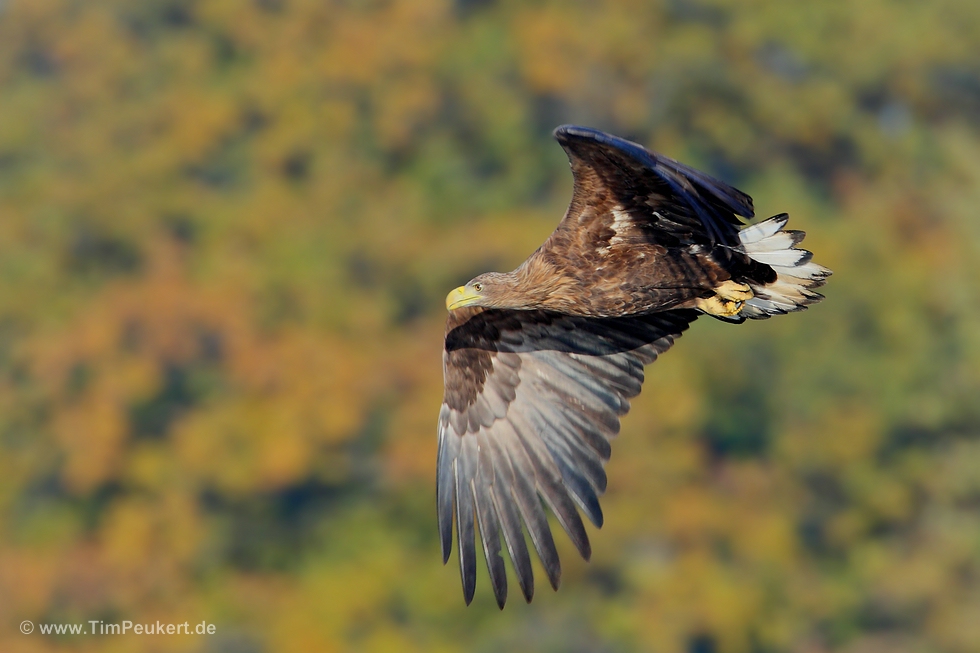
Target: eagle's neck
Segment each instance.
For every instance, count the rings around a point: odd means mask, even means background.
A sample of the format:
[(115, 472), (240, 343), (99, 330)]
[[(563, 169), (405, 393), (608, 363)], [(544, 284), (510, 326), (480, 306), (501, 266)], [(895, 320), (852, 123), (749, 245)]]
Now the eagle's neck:
[(550, 264), (539, 257), (532, 256), (519, 267), (507, 275), (510, 279), (515, 297), (519, 298), (520, 305), (513, 308), (552, 310), (567, 313), (575, 313), (577, 283)]

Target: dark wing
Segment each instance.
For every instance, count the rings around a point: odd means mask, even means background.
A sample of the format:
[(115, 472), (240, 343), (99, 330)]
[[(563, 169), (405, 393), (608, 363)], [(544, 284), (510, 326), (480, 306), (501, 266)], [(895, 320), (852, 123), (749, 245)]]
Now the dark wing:
[(619, 213), (639, 222), (650, 242), (668, 247), (692, 244), (738, 246), (739, 216), (752, 217), (754, 213), (751, 197), (724, 183), (672, 159), (649, 151), (635, 143), (589, 128), (567, 125), (556, 128), (554, 135), (568, 155), (574, 178), (573, 196), (565, 217), (558, 229), (586, 230), (594, 220), (609, 225), (616, 223), (613, 208), (618, 207)]
[(600, 319), (570, 316), (541, 311), (507, 311), (474, 308), (449, 311), (444, 356), (445, 394), (438, 426), (437, 507), (443, 557), (447, 562), (451, 551), (453, 520), (455, 515), (464, 596), (468, 605), (474, 595), (476, 575), (475, 533), (477, 524), (497, 603), (502, 609), (508, 591), (500, 538), (511, 558), (525, 599), (530, 602), (534, 589), (530, 558), (523, 531), (525, 527), (555, 590), (560, 582), (560, 563), (541, 499), (548, 505), (585, 560), (591, 556), (590, 544), (576, 506), (599, 528), (603, 519), (598, 499), (607, 485), (603, 466), (610, 456), (610, 440), (619, 430), (619, 417), (629, 410), (629, 399), (640, 392), (645, 366), (673, 344), (674, 339), (698, 316), (695, 311), (672, 311), (636, 317)]

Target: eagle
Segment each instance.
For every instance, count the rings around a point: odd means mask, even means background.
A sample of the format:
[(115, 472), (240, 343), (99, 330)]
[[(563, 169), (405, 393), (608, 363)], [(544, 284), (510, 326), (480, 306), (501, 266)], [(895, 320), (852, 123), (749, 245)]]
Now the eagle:
[(508, 589), (502, 546), (506, 548), (525, 601), (532, 601), (534, 584), (528, 540), (538, 554), (552, 589), (558, 590), (562, 570), (545, 508), (549, 508), (584, 560), (590, 559), (591, 547), (580, 512), (598, 528), (604, 523), (599, 497), (608, 486), (604, 466), (611, 454), (610, 442), (644, 381), (644, 367), (654, 361), (703, 313), (733, 324), (801, 310), (823, 298), (816, 290), (832, 272), (811, 261), (811, 252), (796, 247), (805, 232), (784, 229), (789, 217), (784, 213), (746, 227), (741, 218), (754, 217), (752, 197), (706, 174), (632, 142), (588, 127), (559, 126), (553, 134), (568, 156), (573, 176), (572, 198), (565, 215), (549, 238), (512, 273), (485, 272), (449, 293), (443, 356), (444, 398), (438, 418), (437, 519), (444, 565), (451, 555), (454, 521), (464, 600), (468, 606), (475, 593), (477, 527), (496, 602), (503, 609)]

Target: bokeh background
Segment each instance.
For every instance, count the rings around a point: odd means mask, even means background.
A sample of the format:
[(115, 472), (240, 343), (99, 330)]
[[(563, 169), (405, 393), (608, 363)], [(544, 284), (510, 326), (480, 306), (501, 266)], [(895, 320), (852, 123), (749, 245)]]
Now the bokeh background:
[[(552, 2), (503, 0), (5, 0), (0, 1), (0, 651), (31, 651), (576, 651), (714, 653), (976, 653), (980, 646), (980, 3), (969, 0), (826, 2), (700, 0)], [(475, 605), (464, 608), (456, 565), (441, 566), (434, 514), (435, 421), (441, 396), (440, 356), (446, 291), (481, 271), (512, 269), (548, 235), (565, 209), (571, 185), (567, 161), (549, 132), (566, 121), (607, 129), (715, 174), (753, 195), (761, 218), (787, 210), (819, 261), (834, 270), (825, 302), (804, 313), (736, 327), (702, 319), (653, 367), (613, 449), (604, 529), (591, 529), (595, 558), (584, 564), (562, 534), (563, 588), (496, 610), (482, 566)], [(17, 632), (23, 618), (39, 622), (208, 621), (218, 628), (212, 637), (57, 637)]]

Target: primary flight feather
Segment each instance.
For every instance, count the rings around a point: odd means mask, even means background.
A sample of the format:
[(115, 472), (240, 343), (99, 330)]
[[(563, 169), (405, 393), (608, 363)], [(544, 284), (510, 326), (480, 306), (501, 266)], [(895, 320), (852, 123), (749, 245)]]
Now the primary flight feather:
[(565, 216), (545, 243), (512, 273), (484, 273), (450, 293), (443, 360), (445, 393), (438, 424), (437, 512), (444, 563), (450, 556), (455, 521), (464, 597), (469, 604), (476, 588), (476, 542), (482, 547), (496, 601), (502, 609), (508, 593), (502, 548), (510, 557), (524, 598), (531, 601), (534, 583), (525, 531), (543, 564), (551, 587), (558, 589), (561, 567), (545, 510), (548, 506), (585, 560), (592, 552), (579, 510), (598, 528), (604, 521), (598, 499), (607, 486), (604, 465), (630, 399), (640, 392), (645, 366), (657, 358), (702, 313), (733, 323), (796, 311), (823, 298), (814, 289), (824, 284), (831, 271), (810, 261), (811, 252), (795, 248), (804, 232), (784, 230), (788, 217), (783, 214), (744, 228), (741, 218), (754, 216), (751, 197), (701, 172), (612, 135), (583, 127), (561, 126), (553, 133), (568, 155), (574, 179), (572, 199)]

